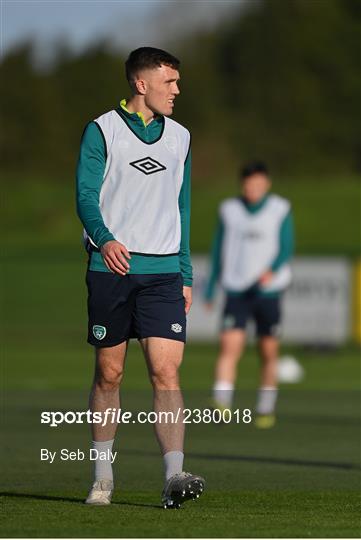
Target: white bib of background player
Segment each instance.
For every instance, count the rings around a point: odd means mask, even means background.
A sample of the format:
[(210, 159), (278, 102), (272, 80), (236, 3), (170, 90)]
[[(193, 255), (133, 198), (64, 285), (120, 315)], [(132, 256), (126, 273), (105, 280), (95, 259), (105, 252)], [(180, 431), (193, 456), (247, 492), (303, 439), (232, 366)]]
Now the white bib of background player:
[[(222, 244), (222, 266), (221, 283), (226, 290), (242, 291), (255, 284), (263, 273), (268, 270), (278, 254), (280, 247), (279, 243), (280, 227), (290, 208), (289, 201), (275, 195), (271, 195), (262, 209), (252, 215), (238, 198), (228, 199), (222, 203), (220, 210), (221, 218), (224, 225), (224, 238)], [(262, 289), (269, 291), (283, 290), (289, 283), (291, 276), (289, 265), (283, 265), (276, 273), (271, 283)]]
[(96, 121), (103, 133), (107, 149), (107, 157), (103, 183), (100, 194), (100, 209), (105, 225), (119, 242), (125, 245), (129, 251), (147, 254), (174, 254), (179, 252), (181, 235), (181, 227), (178, 200), (183, 180), (184, 165), (190, 145), (190, 134), (185, 128), (169, 118), (164, 117), (164, 128), (159, 139), (152, 143), (145, 143), (133, 132), (118, 112), (114, 110), (99, 117)]

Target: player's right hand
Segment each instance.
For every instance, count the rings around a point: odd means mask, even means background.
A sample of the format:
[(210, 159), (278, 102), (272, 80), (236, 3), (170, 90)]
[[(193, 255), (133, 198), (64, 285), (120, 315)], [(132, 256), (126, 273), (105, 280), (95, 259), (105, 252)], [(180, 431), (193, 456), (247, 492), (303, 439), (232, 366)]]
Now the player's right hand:
[(132, 259), (126, 247), (122, 244), (116, 240), (112, 240), (105, 243), (100, 249), (103, 259), (107, 267), (111, 272), (119, 274), (123, 276), (129, 272), (130, 266), (126, 259)]
[(204, 303), (205, 310), (210, 312), (211, 311), (212, 311), (214, 306), (213, 303), (214, 302), (208, 301)]

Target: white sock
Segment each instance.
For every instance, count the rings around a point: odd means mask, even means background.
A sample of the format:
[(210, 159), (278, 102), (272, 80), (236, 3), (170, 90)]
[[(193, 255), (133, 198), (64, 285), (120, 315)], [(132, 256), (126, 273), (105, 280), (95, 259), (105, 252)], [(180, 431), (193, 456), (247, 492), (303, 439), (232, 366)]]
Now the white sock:
[(234, 389), (234, 384), (226, 381), (217, 380), (213, 387), (213, 399), (221, 405), (226, 408), (230, 408), (232, 404)]
[[(94, 477), (95, 481), (100, 480), (109, 480), (113, 481), (113, 473), (112, 468), (111, 459), (107, 459), (103, 460), (99, 459), (99, 453), (97, 458), (94, 462)], [(100, 452), (107, 452), (107, 456), (112, 450), (114, 440), (110, 440), (108, 441), (92, 441), (92, 448)]]
[(260, 387), (258, 391), (258, 395), (256, 409), (257, 413), (263, 415), (272, 414), (274, 411), (278, 392), (277, 388), (273, 387)]
[(173, 476), (173, 475), (181, 473), (183, 469), (183, 464), (184, 456), (183, 452), (179, 451), (170, 451), (163, 455), (164, 462), (165, 478), (167, 480)]

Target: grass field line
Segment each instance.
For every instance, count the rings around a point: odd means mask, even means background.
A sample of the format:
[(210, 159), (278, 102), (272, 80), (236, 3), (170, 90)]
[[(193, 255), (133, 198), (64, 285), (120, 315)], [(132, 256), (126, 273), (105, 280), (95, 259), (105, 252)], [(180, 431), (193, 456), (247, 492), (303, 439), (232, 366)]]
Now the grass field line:
[[(229, 454), (210, 454), (191, 452), (187, 452), (187, 458), (191, 458), (210, 461), (236, 461), (283, 465), (301, 466), (308, 467), (318, 467), (334, 469), (357, 470), (361, 471), (361, 466), (355, 463), (326, 461), (283, 458), (268, 456), (233, 455)], [(156, 452), (143, 451), (135, 449), (121, 450), (119, 455), (136, 455), (146, 457), (156, 457), (160, 454)]]

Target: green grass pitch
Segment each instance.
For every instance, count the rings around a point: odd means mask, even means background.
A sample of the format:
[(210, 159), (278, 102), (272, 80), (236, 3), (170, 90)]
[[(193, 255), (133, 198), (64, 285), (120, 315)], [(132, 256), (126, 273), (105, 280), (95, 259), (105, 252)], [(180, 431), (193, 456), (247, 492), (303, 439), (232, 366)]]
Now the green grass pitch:
[[(116, 488), (113, 506), (105, 508), (87, 507), (82, 503), (90, 485), (91, 465), (87, 462), (57, 462), (51, 465), (40, 461), (40, 448), (61, 449), (86, 449), (89, 442), (87, 425), (63, 425), (54, 429), (40, 424), (40, 410), (85, 410), (93, 368), (92, 350), (85, 342), (85, 297), (84, 272), (80, 258), (66, 257), (53, 250), (23, 262), (23, 258), (15, 254), (4, 263), (3, 318), (1, 325), (5, 356), (1, 491), (1, 500), (3, 509), (1, 535), (5, 537), (356, 537), (360, 535), (359, 507), (360, 469), (359, 419), (359, 351), (352, 346), (329, 353), (287, 348), (283, 351), (295, 354), (305, 368), (306, 378), (301, 384), (281, 387), (277, 424), (273, 430), (259, 431), (252, 425), (189, 425), (186, 436), (186, 469), (204, 475), (207, 481), (207, 490), (198, 502), (188, 502), (180, 511), (164, 511), (160, 505), (160, 492), (162, 488), (162, 464), (151, 425), (129, 425), (120, 427), (115, 447), (119, 453), (115, 465)], [(188, 344), (181, 373), (187, 407), (207, 407), (216, 349), (213, 345)], [(138, 345), (130, 346), (123, 392), (123, 408), (133, 411), (151, 408), (151, 394), (144, 363)], [(255, 348), (249, 348), (240, 368), (235, 406), (242, 408), (254, 406), (257, 377), (257, 357)]]

